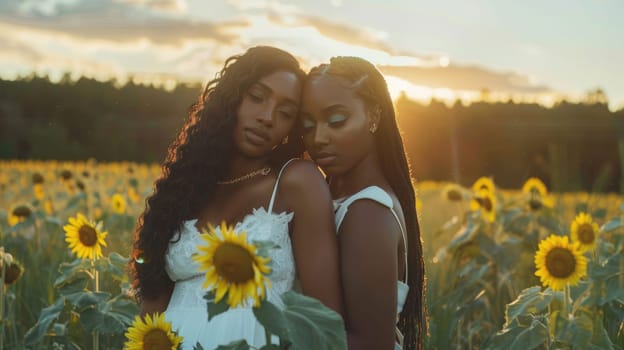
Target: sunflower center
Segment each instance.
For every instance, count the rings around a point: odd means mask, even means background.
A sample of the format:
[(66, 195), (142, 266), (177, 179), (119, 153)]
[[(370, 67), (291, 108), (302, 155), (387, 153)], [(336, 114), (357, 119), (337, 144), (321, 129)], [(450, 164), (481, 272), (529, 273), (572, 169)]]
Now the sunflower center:
[(94, 246), (97, 242), (97, 233), (94, 228), (88, 225), (82, 225), (78, 231), (79, 237), (80, 240), (83, 245), (89, 247)]
[(166, 332), (160, 329), (153, 329), (146, 333), (143, 339), (143, 350), (169, 350), (172, 348), (173, 344), (167, 335)]
[(19, 265), (13, 263), (9, 265), (8, 265), (6, 270), (5, 273), (5, 284), (9, 285), (15, 282), (20, 276), (22, 272), (22, 270)]
[(61, 172), (61, 176), (63, 180), (67, 180), (71, 179), (72, 175), (72, 173), (68, 170), (64, 170)]
[(555, 247), (548, 252), (546, 259), (546, 266), (550, 274), (556, 278), (566, 278), (572, 275), (575, 270), (576, 264), (576, 260), (573, 254), (570, 250), (563, 248)]
[(228, 281), (234, 283), (243, 283), (254, 278), (253, 261), (252, 257), (248, 251), (239, 245), (228, 243), (224, 243), (215, 251), (214, 260), (214, 264), (219, 275)]
[(529, 206), (531, 210), (535, 211), (541, 209), (543, 204), (542, 203), (538, 198), (537, 198), (534, 197), (529, 200)]
[(538, 187), (536, 186), (532, 186), (529, 188), (529, 192), (533, 194), (534, 195), (540, 195), (541, 193)]
[(447, 199), (451, 201), (458, 201), (462, 200), (462, 195), (459, 191), (455, 189), (452, 189), (447, 192)]
[(479, 204), (487, 211), (489, 212), (492, 211), (493, 207), (493, 204), (490, 198), (488, 197), (482, 197), (478, 199)]
[(32, 213), (32, 211), (26, 206), (19, 206), (13, 210), (13, 215), (22, 218), (29, 218)]
[(587, 223), (583, 223), (585, 224), (580, 225), (578, 229), (578, 239), (581, 243), (586, 244), (590, 244), (594, 242), (595, 238), (595, 234), (593, 229), (591, 225)]
[(44, 177), (39, 173), (34, 173), (32, 176), (32, 180), (34, 184), (42, 184), (44, 181)]

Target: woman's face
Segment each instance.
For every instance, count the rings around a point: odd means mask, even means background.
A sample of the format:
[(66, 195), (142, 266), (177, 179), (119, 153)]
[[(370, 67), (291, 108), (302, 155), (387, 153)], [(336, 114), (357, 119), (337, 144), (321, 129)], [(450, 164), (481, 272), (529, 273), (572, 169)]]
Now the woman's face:
[(312, 158), (323, 170), (328, 175), (341, 175), (352, 169), (370, 154), (374, 148), (374, 141), (373, 134), (369, 131), (373, 121), (370, 117), (363, 100), (355, 93), (354, 89), (348, 87), (349, 82), (341, 78), (327, 75), (323, 75), (309, 80), (304, 87), (302, 102), (301, 119), (303, 130), (303, 139), (307, 150)]
[(265, 156), (269, 154), (273, 148), (280, 144), (289, 133), (295, 124), (300, 103), (301, 82), (295, 73), (284, 71), (277, 71), (262, 78), (251, 86), (245, 93), (237, 112), (237, 123), (233, 132), (233, 139), (238, 150), (246, 156), (252, 158)]

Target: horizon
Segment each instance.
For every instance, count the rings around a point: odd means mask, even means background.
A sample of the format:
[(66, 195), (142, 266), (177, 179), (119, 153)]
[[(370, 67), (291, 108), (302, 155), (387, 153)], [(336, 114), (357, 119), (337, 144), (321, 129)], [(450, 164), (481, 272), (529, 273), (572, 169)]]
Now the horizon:
[[(119, 80), (115, 77), (104, 80), (82, 75), (76, 77), (72, 76), (69, 72), (65, 72), (60, 79), (52, 79), (46, 74), (39, 74), (34, 71), (27, 75), (17, 77), (13, 79), (7, 79), (0, 76), (0, 81), (9, 81), (13, 82), (20, 81), (28, 82), (34, 79), (45, 79), (52, 84), (58, 85), (63, 84), (65, 79), (69, 79), (69, 82), (73, 84), (82, 79), (93, 80), (103, 84), (111, 84), (115, 89), (120, 90), (131, 83), (137, 86), (172, 92), (179, 86), (202, 89), (206, 82), (196, 81), (183, 81), (177, 82), (167, 85), (160, 82), (147, 80), (145, 81), (138, 80), (131, 76), (124, 80)], [(624, 112), (624, 105), (617, 109), (611, 109), (608, 104), (598, 101), (574, 100), (569, 100), (564, 97), (554, 101), (551, 105), (546, 105), (532, 100), (507, 98), (509, 99), (494, 99), (488, 98), (484, 99), (466, 100), (459, 98), (449, 100), (435, 97), (425, 100), (414, 98), (406, 94), (401, 93), (397, 96), (392, 96), (393, 103), (396, 104), (401, 98), (405, 98), (410, 102), (416, 103), (422, 106), (428, 106), (435, 103), (440, 103), (450, 108), (457, 104), (467, 107), (477, 103), (483, 103), (492, 105), (501, 104), (534, 105), (540, 106), (547, 109), (553, 109), (562, 104), (582, 105), (586, 105), (590, 106), (596, 104), (606, 105), (607, 109), (612, 113)], [(489, 92), (481, 92), (486, 94)]]

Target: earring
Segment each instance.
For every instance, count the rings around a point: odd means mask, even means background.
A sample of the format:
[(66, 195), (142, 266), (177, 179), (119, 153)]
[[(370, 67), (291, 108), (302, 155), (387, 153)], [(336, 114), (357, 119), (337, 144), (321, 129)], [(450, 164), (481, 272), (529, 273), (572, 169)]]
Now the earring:
[(372, 124), (370, 128), (369, 129), (370, 133), (373, 134), (376, 132), (377, 128), (377, 124)]
[(288, 142), (289, 135), (288, 137), (288, 135), (282, 140), (282, 144), (287, 144)]

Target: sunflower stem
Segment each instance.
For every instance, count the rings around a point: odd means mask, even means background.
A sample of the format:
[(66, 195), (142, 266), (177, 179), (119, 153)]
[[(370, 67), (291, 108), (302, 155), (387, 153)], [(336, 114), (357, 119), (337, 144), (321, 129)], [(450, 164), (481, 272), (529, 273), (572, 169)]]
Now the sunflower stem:
[(456, 202), (456, 207), (460, 224), (461, 226), (464, 222), (464, 217), (463, 202)]
[(461, 350), (461, 324), (463, 319), (461, 317), (459, 321), (458, 319), (457, 328), (457, 340), (456, 347), (457, 345), (457, 350)]
[(550, 313), (550, 303), (548, 306), (548, 313), (546, 317), (545, 315), (545, 320), (548, 331), (547, 330), (546, 344), (546, 348), (547, 350), (551, 350), (551, 334), (549, 317)]
[(37, 222), (39, 220), (35, 219), (34, 218), (33, 224), (35, 231), (35, 236), (37, 251), (41, 251), (41, 244), (40, 231)]
[(468, 349), (472, 349), (472, 339), (471, 326), (471, 322), (469, 321), (467, 325), (468, 341)]
[(569, 303), (570, 297), (570, 290), (569, 285), (570, 284), (566, 283), (564, 288), (563, 303), (563, 309), (564, 315), (566, 319), (569, 319), (570, 313), (570, 301)]
[(5, 282), (6, 260), (4, 256), (4, 246), (0, 246), (0, 259), (2, 259), (1, 264), (2, 262), (2, 267), (0, 273), (0, 349), (3, 349), (4, 333), (4, 308), (5, 286)]
[(7, 317), (8, 321), (11, 326), (12, 329), (13, 339), (17, 340), (18, 339), (18, 333), (16, 323), (15, 303), (7, 303)]
[(266, 342), (266, 345), (270, 345), (271, 343), (271, 334), (266, 328), (265, 326), (264, 330)]
[(624, 259), (620, 259), (620, 266), (619, 279), (619, 283), (620, 289), (624, 289)]
[[(96, 293), (99, 292), (99, 271), (96, 269), (95, 264), (95, 259), (91, 261), (92, 270), (92, 274), (94, 281), (95, 286), (94, 290)], [(92, 333), (93, 339), (93, 350), (99, 350), (99, 332), (95, 331)]]

